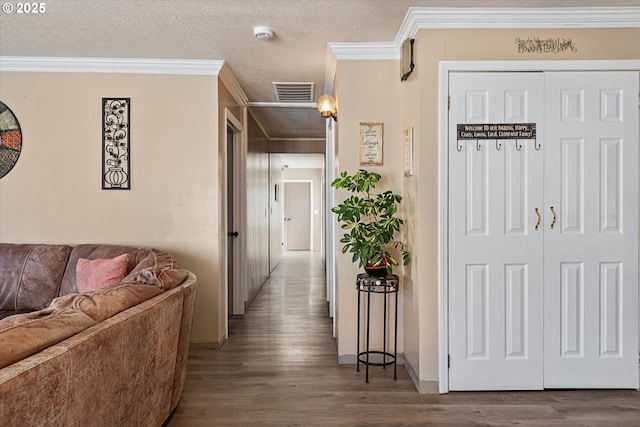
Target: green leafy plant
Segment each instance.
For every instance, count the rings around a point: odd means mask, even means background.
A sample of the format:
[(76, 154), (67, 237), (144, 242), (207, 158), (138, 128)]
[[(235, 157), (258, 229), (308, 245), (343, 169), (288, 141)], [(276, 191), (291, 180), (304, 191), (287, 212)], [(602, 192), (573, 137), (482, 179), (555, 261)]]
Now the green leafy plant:
[(405, 243), (394, 238), (395, 233), (399, 231), (405, 220), (396, 216), (402, 197), (390, 191), (374, 193), (375, 186), (381, 178), (380, 174), (361, 169), (352, 176), (344, 172), (330, 184), (335, 188), (349, 190), (352, 194), (341, 203), (331, 209), (336, 214), (341, 227), (345, 232), (340, 241), (343, 245), (342, 253), (349, 252), (353, 254), (352, 261), (359, 262), (359, 267), (364, 267), (369, 263), (374, 267), (386, 265), (386, 271), (390, 274), (394, 265), (398, 265), (398, 261), (390, 251), (391, 247), (401, 252), (403, 264), (407, 265), (410, 261), (410, 254)]

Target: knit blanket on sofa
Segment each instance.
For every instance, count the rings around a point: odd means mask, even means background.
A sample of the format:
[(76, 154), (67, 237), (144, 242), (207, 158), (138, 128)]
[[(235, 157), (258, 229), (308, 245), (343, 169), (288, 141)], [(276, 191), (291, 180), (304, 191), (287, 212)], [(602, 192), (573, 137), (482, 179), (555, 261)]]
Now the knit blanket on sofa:
[(159, 287), (142, 284), (117, 284), (103, 289), (80, 294), (71, 294), (54, 299), (48, 307), (39, 311), (11, 316), (0, 321), (0, 369), (32, 355), (113, 316), (118, 313), (136, 305), (163, 292)]

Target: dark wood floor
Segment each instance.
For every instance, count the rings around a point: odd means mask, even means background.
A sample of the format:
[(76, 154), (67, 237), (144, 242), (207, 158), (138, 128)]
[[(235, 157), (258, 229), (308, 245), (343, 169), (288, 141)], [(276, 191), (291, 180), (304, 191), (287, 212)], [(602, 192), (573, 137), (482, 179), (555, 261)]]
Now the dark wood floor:
[(419, 395), (403, 366), (398, 366), (398, 381), (393, 381), (393, 369), (370, 368), (370, 384), (364, 383), (364, 372), (356, 373), (354, 365), (338, 366), (331, 321), (327, 314), (322, 264), (316, 253), (291, 253), (282, 261), (244, 316), (232, 318), (229, 341), (219, 350), (192, 350), (189, 357), (186, 386), (181, 401), (168, 427), (226, 426), (560, 426), (640, 426), (640, 391), (569, 391), (452, 393), (445, 395)]

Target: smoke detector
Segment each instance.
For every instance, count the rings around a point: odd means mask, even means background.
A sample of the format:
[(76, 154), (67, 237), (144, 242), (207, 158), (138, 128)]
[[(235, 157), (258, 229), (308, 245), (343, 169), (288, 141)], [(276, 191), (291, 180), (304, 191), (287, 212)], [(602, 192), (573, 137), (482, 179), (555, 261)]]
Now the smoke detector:
[(273, 38), (273, 32), (270, 27), (262, 26), (256, 26), (258, 27), (254, 27), (254, 36), (259, 40), (269, 40)]

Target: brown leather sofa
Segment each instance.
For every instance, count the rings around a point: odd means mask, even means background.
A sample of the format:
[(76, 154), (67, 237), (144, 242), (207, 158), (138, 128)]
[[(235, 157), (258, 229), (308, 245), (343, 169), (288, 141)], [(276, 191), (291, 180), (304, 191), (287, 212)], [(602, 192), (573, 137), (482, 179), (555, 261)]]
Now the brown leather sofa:
[[(0, 320), (0, 426), (161, 426), (177, 405), (184, 386), (189, 342), (197, 282), (195, 275), (178, 265), (172, 256), (155, 249), (113, 245), (86, 245), (0, 244), (0, 316), (5, 317)], [(112, 258), (127, 253), (127, 274), (121, 281), (93, 291), (78, 294), (76, 282), (76, 265), (79, 258), (92, 259)]]

